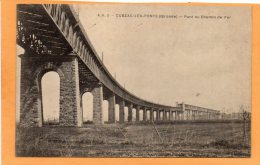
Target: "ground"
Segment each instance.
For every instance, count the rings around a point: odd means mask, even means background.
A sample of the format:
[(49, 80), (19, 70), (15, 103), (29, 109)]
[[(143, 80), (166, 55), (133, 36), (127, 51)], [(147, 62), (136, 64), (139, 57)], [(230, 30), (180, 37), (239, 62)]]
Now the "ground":
[(16, 134), (16, 156), (41, 156), (45, 157), (49, 156), (76, 157), (250, 157), (250, 126), (248, 122), (246, 125), (246, 137), (244, 137), (244, 123), (237, 121), (227, 121), (223, 122), (215, 121), (208, 122), (204, 121), (198, 122), (182, 122), (160, 123), (151, 124), (151, 122), (134, 124), (108, 124), (96, 126), (90, 123), (83, 128), (67, 127), (58, 127), (26, 128), (17, 127)]

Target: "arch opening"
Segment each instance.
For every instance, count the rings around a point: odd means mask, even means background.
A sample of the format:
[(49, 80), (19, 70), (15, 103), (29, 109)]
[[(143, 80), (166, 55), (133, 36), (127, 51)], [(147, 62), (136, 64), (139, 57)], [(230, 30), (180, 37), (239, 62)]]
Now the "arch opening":
[(147, 110), (147, 118), (146, 116), (147, 120), (150, 120), (150, 110)]
[(169, 120), (169, 112), (166, 112), (166, 120)]
[(117, 104), (115, 104), (115, 119), (116, 123), (119, 122), (119, 115), (120, 113), (119, 109), (119, 105)]
[(136, 121), (136, 109), (134, 107), (132, 110), (132, 121)]
[(82, 96), (82, 106), (83, 110), (82, 108), (83, 116), (83, 124), (89, 124), (93, 123), (93, 97), (92, 93), (88, 92), (85, 92)]
[(176, 120), (176, 112), (173, 112), (172, 115), (172, 119), (175, 120)]
[(60, 104), (60, 77), (58, 73), (54, 71), (50, 71), (43, 74), (43, 76), (41, 78), (41, 87), (42, 105), (42, 119), (43, 125), (55, 125), (59, 124)]
[(109, 104), (107, 100), (103, 100), (102, 105), (102, 123), (107, 123), (108, 121), (108, 111), (109, 113), (108, 106), (109, 108), (108, 104)]
[(126, 121), (127, 123), (128, 119), (128, 107), (124, 107), (124, 121)]
[(160, 116), (160, 120), (163, 120), (163, 111), (160, 111), (160, 115), (158, 116)]
[(143, 110), (141, 108), (139, 111), (139, 120), (142, 121), (143, 121)]
[(156, 111), (153, 111), (153, 117), (155, 121), (157, 117)]

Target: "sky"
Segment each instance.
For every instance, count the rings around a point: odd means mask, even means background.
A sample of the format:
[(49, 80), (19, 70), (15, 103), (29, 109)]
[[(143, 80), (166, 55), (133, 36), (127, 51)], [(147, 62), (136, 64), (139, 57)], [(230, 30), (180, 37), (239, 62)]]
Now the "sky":
[[(93, 4), (89, 5), (79, 5), (75, 7), (81, 21), (91, 41), (100, 56), (103, 53), (104, 62), (108, 69), (113, 76), (116, 72), (116, 79), (122, 84), (124, 84), (129, 91), (142, 98), (163, 104), (173, 105), (177, 102), (181, 102), (216, 109), (223, 109), (223, 108), (236, 110), (241, 104), (250, 105), (251, 99), (251, 11), (249, 7), (226, 7), (176, 6), (154, 5), (104, 4), (102, 5)], [(173, 15), (178, 16), (178, 19), (164, 18), (150, 18), (116, 17), (121, 14), (140, 14)], [(222, 16), (222, 19), (208, 18), (205, 16)], [(97, 15), (105, 15), (109, 14), (109, 17), (102, 17)], [(195, 15), (201, 17), (195, 19)], [(225, 16), (230, 19), (224, 19)]]
[[(183, 102), (194, 105), (220, 110), (225, 109), (234, 112), (239, 110), (240, 105), (250, 106), (251, 102), (251, 9), (248, 7), (215, 7), (159, 5), (101, 4), (90, 4), (86, 5), (75, 5), (76, 11), (78, 12), (80, 20), (92, 44), (100, 57), (103, 53), (103, 62), (111, 74), (116, 76), (116, 80), (128, 90), (141, 98), (152, 101), (157, 103), (175, 106), (176, 102)], [(149, 14), (154, 16), (152, 18), (142, 17), (133, 17), (138, 14)], [(19, 61), (18, 59), (17, 75), (19, 78)], [(22, 50), (18, 47), (17, 54), (21, 54)], [(19, 87), (17, 87), (18, 94), (19, 99)], [(123, 15), (129, 17), (119, 17)], [(170, 19), (165, 17), (170, 15)]]

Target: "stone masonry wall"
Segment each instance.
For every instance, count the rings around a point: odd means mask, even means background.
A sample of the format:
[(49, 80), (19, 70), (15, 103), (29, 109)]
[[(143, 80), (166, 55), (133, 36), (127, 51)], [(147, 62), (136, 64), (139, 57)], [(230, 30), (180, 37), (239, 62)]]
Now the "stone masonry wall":
[(97, 84), (96, 87), (95, 86), (91, 92), (93, 95), (93, 123), (96, 124), (102, 124), (102, 110), (103, 94), (103, 89), (102, 84)]
[(115, 95), (113, 94), (112, 93), (108, 99), (108, 109), (109, 113), (108, 120), (109, 123), (115, 123)]
[(124, 117), (125, 113), (124, 112), (125, 103), (123, 100), (119, 102), (119, 121), (120, 123), (124, 123)]
[(20, 101), (20, 122), (21, 126), (28, 127), (33, 127), (37, 126), (41, 127), (43, 124), (42, 93), (41, 88), (41, 79), (44, 74), (50, 71), (54, 71), (58, 73), (60, 77), (60, 111), (59, 124), (63, 126), (81, 126), (82, 122), (81, 112), (80, 105), (79, 95), (77, 59), (75, 56), (66, 56), (62, 57), (52, 56), (38, 56), (30, 54), (26, 54), (21, 56), (21, 68)]

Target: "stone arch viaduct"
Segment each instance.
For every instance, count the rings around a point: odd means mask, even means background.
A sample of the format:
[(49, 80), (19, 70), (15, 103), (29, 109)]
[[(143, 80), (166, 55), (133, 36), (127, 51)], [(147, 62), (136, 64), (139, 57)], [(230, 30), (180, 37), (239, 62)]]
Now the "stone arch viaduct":
[[(17, 5), (17, 44), (25, 49), (25, 53), (20, 55), (21, 61), (20, 103), (20, 124), (23, 126), (41, 127), (43, 124), (41, 85), (40, 81), (43, 75), (49, 71), (54, 71), (58, 73), (60, 77), (60, 106), (59, 125), (64, 126), (82, 126), (83, 124), (81, 95), (85, 92), (91, 92), (93, 95), (93, 122), (96, 124), (102, 124), (102, 100), (108, 100), (108, 123), (115, 123), (115, 104), (119, 104), (119, 122), (124, 123), (124, 107), (128, 106), (128, 122), (132, 122), (132, 109), (136, 108), (136, 121), (139, 121), (139, 111), (143, 110), (143, 120), (147, 120), (147, 112), (150, 111), (150, 120), (159, 120), (159, 115), (161, 112), (164, 120), (175, 120), (212, 119), (216, 119), (219, 114), (219, 111), (199, 107), (185, 104), (177, 104), (176, 107), (157, 104), (147, 101), (136, 96), (128, 91), (117, 82), (109, 72), (97, 54), (88, 37), (72, 6), (71, 5), (51, 4), (26, 4), (22, 5)], [(154, 119), (154, 113), (156, 113), (156, 118)]]

